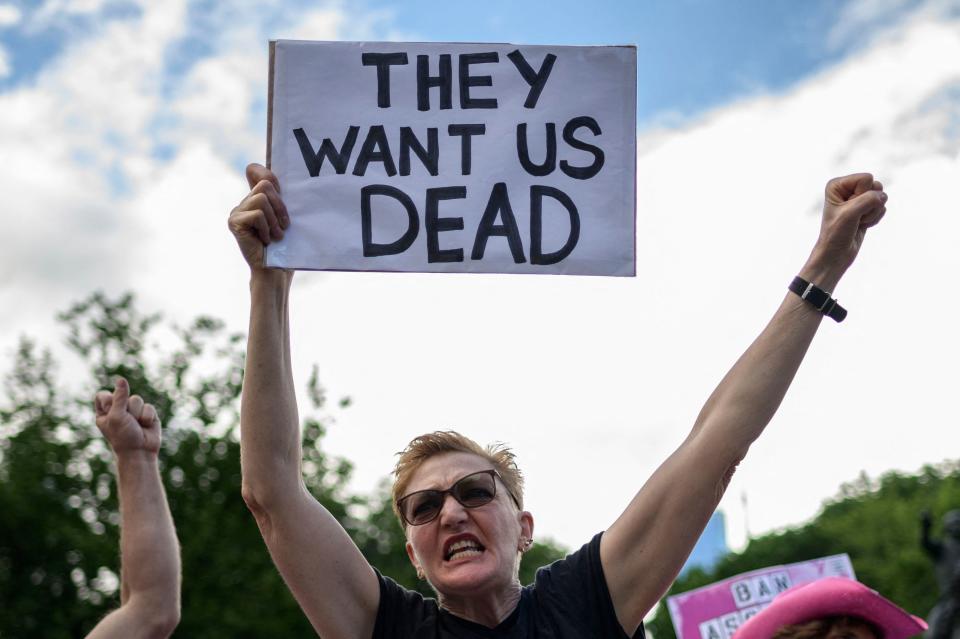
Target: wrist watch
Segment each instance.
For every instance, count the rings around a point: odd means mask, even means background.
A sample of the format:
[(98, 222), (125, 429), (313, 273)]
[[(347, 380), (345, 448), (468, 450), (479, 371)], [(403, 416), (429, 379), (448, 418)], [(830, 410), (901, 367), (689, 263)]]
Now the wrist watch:
[(839, 305), (836, 299), (832, 298), (830, 293), (822, 289), (798, 276), (793, 279), (789, 286), (789, 290), (796, 294), (802, 299), (817, 309), (818, 311), (837, 322), (841, 322), (847, 316), (847, 311)]

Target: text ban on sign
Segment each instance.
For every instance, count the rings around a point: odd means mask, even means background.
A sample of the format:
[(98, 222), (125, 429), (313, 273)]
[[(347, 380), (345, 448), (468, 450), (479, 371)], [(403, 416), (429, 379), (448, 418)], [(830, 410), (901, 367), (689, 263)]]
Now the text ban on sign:
[(792, 587), (827, 577), (838, 576), (856, 578), (848, 555), (840, 554), (813, 560), (766, 568), (735, 576), (691, 591), (667, 597), (667, 606), (678, 639), (730, 639), (739, 627), (748, 619), (770, 604), (776, 596)]
[(279, 178), (292, 223), (283, 240), (267, 247), (267, 265), (279, 268), (435, 272), (539, 273), (630, 276), (635, 274), (636, 50), (633, 46), (583, 47), (483, 44), (272, 41), (268, 145), (268, 163)]

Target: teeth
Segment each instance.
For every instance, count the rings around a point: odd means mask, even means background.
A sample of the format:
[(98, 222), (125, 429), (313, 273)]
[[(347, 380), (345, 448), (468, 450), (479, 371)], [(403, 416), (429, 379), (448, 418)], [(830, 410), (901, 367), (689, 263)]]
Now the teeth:
[(452, 559), (454, 555), (467, 556), (475, 556), (480, 554), (483, 550), (479, 543), (469, 540), (461, 540), (451, 545), (447, 552), (447, 558)]

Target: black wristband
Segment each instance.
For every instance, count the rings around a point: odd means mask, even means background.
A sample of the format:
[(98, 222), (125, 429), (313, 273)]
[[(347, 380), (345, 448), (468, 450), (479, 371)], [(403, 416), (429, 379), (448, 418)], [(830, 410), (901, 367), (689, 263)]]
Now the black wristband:
[(822, 289), (798, 276), (793, 279), (789, 286), (789, 290), (797, 295), (802, 299), (810, 304), (823, 314), (840, 323), (847, 316), (847, 311), (838, 304), (837, 300), (832, 298), (829, 292)]

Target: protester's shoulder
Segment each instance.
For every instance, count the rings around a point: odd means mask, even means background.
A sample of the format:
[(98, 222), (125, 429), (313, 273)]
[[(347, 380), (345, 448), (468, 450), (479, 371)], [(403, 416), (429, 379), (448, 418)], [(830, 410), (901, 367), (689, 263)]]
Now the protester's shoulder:
[(539, 569), (537, 572), (535, 584), (539, 585), (541, 581), (545, 584), (553, 580), (571, 577), (583, 577), (585, 573), (590, 573), (598, 570), (602, 571), (600, 564), (600, 542), (603, 532), (595, 535), (592, 539), (577, 550), (569, 554), (565, 557)]
[[(582, 632), (599, 633), (594, 636), (627, 638), (619, 624), (606, 582), (600, 556), (600, 544), (603, 533), (598, 533), (590, 541), (568, 556), (540, 569), (530, 590), (529, 597), (538, 625), (572, 628), (573, 636), (591, 636)], [(644, 637), (642, 625), (634, 637)]]
[(419, 628), (436, 622), (439, 610), (436, 600), (424, 596), (420, 593), (406, 588), (374, 569), (380, 584), (380, 598), (373, 636), (376, 639), (384, 639), (391, 637), (411, 636)]

